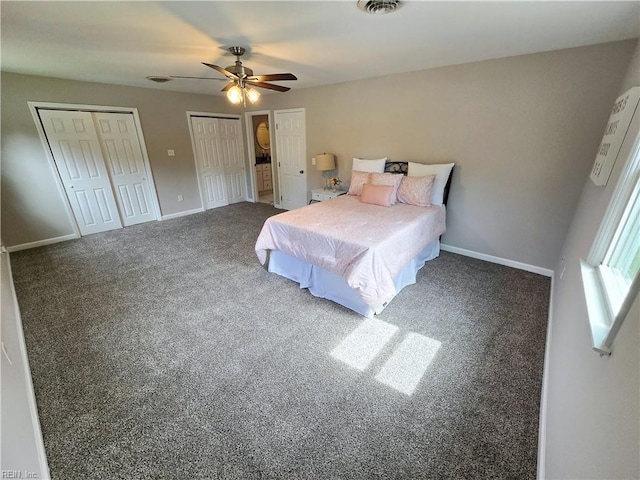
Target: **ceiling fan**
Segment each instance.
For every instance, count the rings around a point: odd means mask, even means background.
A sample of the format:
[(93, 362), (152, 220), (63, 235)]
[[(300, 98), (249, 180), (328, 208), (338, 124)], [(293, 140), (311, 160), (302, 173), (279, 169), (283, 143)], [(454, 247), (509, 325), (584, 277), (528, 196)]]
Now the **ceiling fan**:
[[(227, 92), (227, 96), (230, 101), (235, 104), (242, 102), (246, 105), (247, 98), (251, 103), (255, 103), (261, 94), (254, 87), (268, 89), (283, 92), (290, 90), (291, 88), (265, 82), (274, 81), (297, 80), (296, 76), (290, 73), (282, 73), (262, 75), (254, 75), (253, 70), (243, 65), (240, 58), (246, 51), (244, 47), (235, 46), (228, 49), (236, 57), (236, 61), (234, 65), (225, 68), (204, 62), (203, 64), (221, 73), (229, 79), (229, 83), (221, 90)], [(224, 80), (219, 78), (205, 77), (179, 76), (170, 76), (169, 78), (203, 79), (218, 80)]]

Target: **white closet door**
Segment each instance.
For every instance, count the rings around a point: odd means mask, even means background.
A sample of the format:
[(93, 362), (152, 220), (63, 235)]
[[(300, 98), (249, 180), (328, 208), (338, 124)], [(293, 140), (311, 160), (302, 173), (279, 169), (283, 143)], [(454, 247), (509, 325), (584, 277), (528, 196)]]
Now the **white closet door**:
[(93, 117), (98, 135), (111, 176), (115, 197), (118, 204), (124, 226), (128, 226), (154, 220), (156, 216), (153, 208), (149, 181), (145, 167), (141, 148), (132, 113), (112, 113), (94, 112)]
[(246, 180), (244, 154), (242, 143), (241, 123), (239, 119), (211, 119), (217, 120), (219, 127), (221, 153), (223, 160), (223, 166), (226, 183), (226, 190), (228, 203), (235, 203), (246, 200)]
[(122, 227), (113, 193), (90, 112), (40, 110), (39, 114), (58, 170), (79, 228), (81, 235), (96, 233)]
[(282, 208), (289, 210), (307, 205), (306, 145), (305, 110), (293, 110), (291, 111), (275, 111), (276, 135), (276, 149), (279, 169), (281, 202)]
[(225, 181), (224, 169), (219, 129), (218, 119), (206, 117), (191, 117), (194, 142), (197, 171), (203, 197), (204, 209), (214, 208), (228, 204)]
[(191, 120), (198, 177), (202, 193), (204, 208), (209, 209), (246, 200), (246, 172), (240, 120), (234, 119), (199, 116), (192, 116)]

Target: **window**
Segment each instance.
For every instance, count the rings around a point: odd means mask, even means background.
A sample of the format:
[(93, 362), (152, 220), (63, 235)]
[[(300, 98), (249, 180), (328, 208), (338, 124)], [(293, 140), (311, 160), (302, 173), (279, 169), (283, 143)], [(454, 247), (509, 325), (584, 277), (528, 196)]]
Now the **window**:
[(582, 274), (593, 340), (594, 349), (601, 354), (610, 355), (613, 341), (637, 294), (640, 287), (640, 120), (640, 113), (636, 111), (620, 151), (620, 159), (626, 161), (607, 210), (587, 260), (582, 262)]

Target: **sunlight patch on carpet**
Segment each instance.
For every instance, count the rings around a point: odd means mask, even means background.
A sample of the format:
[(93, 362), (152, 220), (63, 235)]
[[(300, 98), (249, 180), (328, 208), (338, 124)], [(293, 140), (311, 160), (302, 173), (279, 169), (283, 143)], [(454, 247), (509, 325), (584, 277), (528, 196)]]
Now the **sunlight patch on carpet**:
[(375, 378), (379, 381), (407, 395), (412, 395), (415, 389), (441, 346), (441, 342), (413, 332), (410, 332), (405, 338), (396, 348), (390, 357), (382, 367)]
[(363, 372), (370, 363), (391, 339), (398, 329), (398, 327), (376, 319), (367, 319), (362, 323), (351, 333), (331, 352), (331, 356)]

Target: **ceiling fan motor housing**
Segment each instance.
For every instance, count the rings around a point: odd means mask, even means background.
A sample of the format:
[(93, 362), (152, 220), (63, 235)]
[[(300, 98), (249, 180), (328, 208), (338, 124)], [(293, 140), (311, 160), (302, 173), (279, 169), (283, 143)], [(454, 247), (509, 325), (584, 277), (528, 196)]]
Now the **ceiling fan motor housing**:
[(247, 77), (253, 75), (253, 70), (247, 67), (243, 66), (239, 58), (244, 55), (246, 51), (244, 47), (237, 46), (233, 46), (228, 49), (231, 53), (237, 57), (235, 65), (230, 66), (226, 67), (226, 70), (232, 73), (241, 78)]
[(226, 67), (225, 69), (230, 72), (241, 78), (247, 77), (249, 76), (253, 76), (253, 70), (247, 67), (243, 66), (239, 60), (234, 64), (236, 65)]

